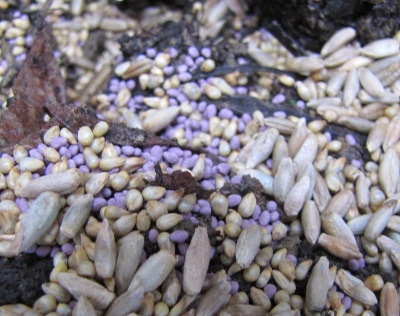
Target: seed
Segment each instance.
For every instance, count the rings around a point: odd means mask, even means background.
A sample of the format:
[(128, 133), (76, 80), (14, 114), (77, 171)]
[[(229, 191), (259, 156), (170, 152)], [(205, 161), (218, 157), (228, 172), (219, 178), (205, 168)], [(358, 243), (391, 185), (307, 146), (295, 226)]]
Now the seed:
[(393, 283), (387, 282), (383, 287), (381, 292), (380, 299), (380, 312), (382, 316), (397, 315), (399, 314), (399, 301), (396, 288), (395, 287)]
[(23, 158), (20, 163), (20, 170), (23, 172), (30, 171), (28, 172), (33, 172), (37, 171), (43, 167), (44, 166), (44, 162), (41, 160), (35, 158), (27, 157), (25, 158)]
[(360, 82), (362, 86), (371, 96), (376, 97), (378, 98), (383, 96), (385, 92), (382, 84), (378, 78), (369, 70), (367, 68), (361, 67), (363, 68), (358, 69), (358, 74)]
[[(366, 287), (372, 291), (380, 291), (384, 285), (384, 282), (381, 276), (377, 274), (374, 274), (365, 279), (364, 284)], [(382, 302), (382, 299), (381, 300)]]
[(215, 64), (214, 60), (210, 59), (206, 59), (200, 66), (201, 71), (205, 72), (209, 72), (214, 70), (215, 68)]
[[(128, 289), (128, 292), (137, 280), (141, 281), (146, 292), (152, 291), (162, 284), (171, 272), (175, 265), (175, 256), (166, 250), (160, 250), (160, 251), (150, 256), (141, 266), (136, 273)], [(163, 261), (162, 265), (158, 264)]]
[(399, 51), (399, 44), (397, 40), (387, 38), (389, 39), (383, 39), (372, 42), (365, 46), (361, 49), (361, 53), (364, 55), (375, 59), (389, 56), (397, 54)]
[(259, 225), (251, 225), (244, 229), (240, 234), (237, 242), (236, 251), (235, 257), (238, 264), (242, 269), (249, 267), (256, 255), (260, 247), (262, 234), (261, 233), (261, 229)]
[(306, 238), (310, 243), (314, 245), (317, 241), (320, 234), (321, 225), (320, 216), (318, 209), (314, 201), (306, 201), (303, 208), (301, 216), (301, 222), (304, 229), (304, 233)]
[[(57, 150), (51, 147), (47, 147), (44, 152), (44, 158), (50, 162), (55, 163), (59, 161), (61, 157)], [(21, 162), (23, 161), (22, 159)]]
[(16, 233), (16, 239), (14, 245), (14, 249), (17, 254), (27, 249), (36, 243), (39, 239), (43, 237), (52, 225), (58, 214), (61, 208), (61, 198), (59, 194), (47, 191), (41, 194), (32, 202), (28, 211), (21, 220), (21, 225), (19, 229)]
[(347, 27), (339, 30), (335, 32), (323, 46), (320, 53), (322, 57), (324, 57), (335, 51), (347, 43), (354, 39), (356, 35), (356, 31), (352, 28), (351, 27)]
[(179, 115), (180, 109), (178, 106), (169, 106), (169, 107), (157, 110), (146, 116), (143, 122), (143, 127), (147, 132), (156, 133), (162, 130), (166, 127)]
[(113, 232), (110, 225), (108, 220), (104, 219), (100, 230), (97, 235), (95, 246), (95, 264), (96, 270), (98, 275), (104, 279), (112, 278), (115, 270), (116, 258), (117, 254), (116, 245)]
[(161, 198), (165, 195), (166, 190), (164, 187), (160, 186), (148, 186), (142, 191), (142, 195), (143, 197), (146, 201), (151, 200), (157, 200)]
[(96, 195), (104, 188), (108, 181), (110, 176), (109, 173), (105, 172), (100, 172), (102, 173), (92, 173), (89, 179), (85, 184), (85, 188), (87, 192), (93, 194), (91, 195)]
[(324, 308), (326, 303), (329, 287), (329, 281), (328, 283), (329, 275), (329, 262), (326, 257), (321, 257), (316, 264), (313, 269), (310, 275), (307, 285), (306, 292), (306, 296), (305, 303), (308, 310), (313, 311), (322, 311)]
[(183, 289), (187, 295), (195, 295), (199, 294), (202, 288), (208, 268), (210, 259), (211, 251), (211, 246), (208, 238), (207, 229), (203, 227), (197, 227), (193, 236), (186, 254), (186, 257), (183, 269)]
[(187, 214), (191, 212), (196, 203), (197, 199), (195, 194), (186, 194), (181, 200), (178, 205), (178, 209), (181, 214)]
[(352, 58), (356, 57), (359, 53), (359, 48), (354, 46), (349, 45), (340, 48), (336, 51), (327, 57), (324, 61), (325, 67), (335, 67), (341, 65), (346, 62)]
[(294, 184), (295, 178), (294, 167), (291, 158), (285, 156), (282, 160), (275, 175), (274, 186), (274, 196), (277, 202), (284, 203), (288, 194), (292, 188)]
[(126, 158), (120, 157), (115, 157), (111, 158), (104, 158), (100, 159), (99, 167), (103, 170), (106, 171), (108, 171), (112, 169), (120, 167), (126, 162)]
[(89, 193), (77, 198), (72, 204), (67, 211), (63, 219), (61, 224), (60, 229), (63, 234), (69, 238), (74, 238), (83, 226), (89, 216), (92, 205), (93, 199), (93, 195)]
[(366, 286), (364, 286), (363, 282), (357, 278), (353, 276), (347, 271), (340, 269), (336, 275), (335, 280), (336, 284), (348, 295), (354, 299), (364, 304), (369, 305), (377, 304), (377, 300), (373, 292), (369, 290)]
[(64, 273), (62, 272), (57, 274), (56, 278), (59, 283), (70, 293), (75, 297), (75, 299), (79, 300), (81, 296), (85, 296), (89, 301), (99, 309), (104, 309), (108, 307), (115, 298), (115, 294), (110, 292), (103, 287), (99, 284), (95, 282), (75, 275), (70, 273)]
[(56, 299), (51, 295), (46, 294), (42, 296), (36, 300), (33, 306), (33, 309), (38, 313), (42, 314), (46, 314), (56, 310), (57, 304)]
[(73, 316), (85, 315), (90, 316), (95, 316), (97, 315), (93, 306), (89, 300), (84, 296), (81, 296), (78, 301), (73, 310), (72, 315)]
[(329, 235), (322, 233), (319, 237), (318, 244), (328, 251), (334, 255), (339, 257), (343, 259), (361, 259), (362, 255), (356, 246), (348, 241), (347, 239), (341, 237), (337, 237)]
[(76, 169), (72, 169), (65, 172), (43, 176), (39, 178), (33, 180), (23, 187), (20, 192), (21, 196), (30, 198), (34, 198), (38, 196), (50, 188), (54, 192), (62, 194), (67, 194), (72, 192), (76, 190), (80, 183), (81, 179), (80, 172)]
[(244, 218), (247, 218), (253, 215), (256, 205), (256, 198), (254, 194), (255, 193), (250, 192), (243, 197), (238, 207), (238, 211), (240, 215)]
[(182, 215), (174, 213), (170, 213), (172, 214), (167, 214), (163, 215), (157, 219), (156, 224), (156, 226), (159, 230), (164, 231), (169, 230), (178, 224), (182, 219)]
[(48, 129), (43, 136), (43, 140), (45, 144), (50, 145), (51, 142), (53, 138), (58, 137), (60, 134), (60, 127), (56, 125)]
[(298, 57), (290, 59), (289, 60), (286, 65), (288, 70), (296, 72), (302, 74), (308, 74), (312, 72), (317, 71), (323, 68), (324, 67), (324, 63), (322, 60), (315, 56), (301, 56), (303, 57)]
[(285, 213), (289, 216), (293, 216), (297, 215), (300, 211), (305, 201), (308, 192), (310, 187), (310, 179), (306, 174), (297, 182), (294, 185), (290, 190), (287, 195), (284, 204), (284, 209)]
[(226, 281), (221, 281), (215, 285), (210, 289), (201, 297), (196, 309), (196, 315), (201, 316), (213, 315), (221, 309), (221, 307), (225, 305), (229, 300), (231, 296), (229, 293), (231, 289), (231, 285)]

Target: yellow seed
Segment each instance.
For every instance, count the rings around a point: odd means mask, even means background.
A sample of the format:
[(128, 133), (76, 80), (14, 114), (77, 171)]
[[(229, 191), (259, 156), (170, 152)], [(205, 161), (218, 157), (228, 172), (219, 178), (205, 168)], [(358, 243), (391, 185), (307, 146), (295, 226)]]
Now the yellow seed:
[(238, 238), (241, 232), (241, 228), (237, 224), (231, 223), (227, 223), (224, 227), (224, 231), (226, 235), (232, 238)]
[(13, 157), (17, 163), (21, 163), (20, 162), (23, 158), (28, 157), (28, 152), (26, 148), (22, 146), (18, 145), (15, 145), (13, 152)]
[(51, 147), (47, 147), (44, 152), (44, 158), (50, 162), (53, 163), (55, 163), (59, 161), (61, 157), (57, 150)]
[(372, 291), (380, 291), (382, 288), (384, 284), (384, 282), (381, 276), (377, 274), (373, 274), (366, 279), (365, 278), (364, 285)]
[(12, 160), (7, 158), (0, 158), (0, 173), (4, 174), (2, 175), (8, 174), (11, 170), (13, 168), (14, 164)]
[(260, 274), (260, 268), (256, 263), (252, 263), (250, 266), (243, 271), (243, 276), (244, 280), (251, 283), (256, 281), (258, 278)]
[(104, 135), (108, 132), (109, 128), (109, 124), (108, 123), (104, 121), (99, 121), (95, 126), (93, 130), (94, 137), (100, 137)]
[(105, 146), (105, 138), (103, 137), (98, 137), (94, 139), (90, 146), (94, 153), (99, 154), (102, 152)]
[(20, 170), (23, 172), (27, 171), (32, 172), (34, 172), (40, 169), (44, 166), (44, 162), (41, 160), (35, 158), (27, 157), (25, 158), (23, 158), (20, 163)]
[(77, 144), (77, 141), (74, 135), (70, 130), (66, 128), (62, 128), (60, 132), (60, 136), (62, 136), (66, 139), (68, 143), (73, 144)]
[(49, 145), (53, 138), (60, 136), (60, 127), (56, 125), (48, 129), (45, 133), (43, 137), (43, 140), (45, 144)]
[(96, 169), (99, 165), (99, 159), (98, 157), (92, 149), (93, 148), (87, 147), (86, 146), (83, 150), (83, 152), (87, 166), (92, 169)]
[(80, 128), (78, 132), (78, 141), (84, 146), (89, 146), (92, 142), (94, 138), (94, 136), (92, 131), (89, 126), (84, 126)]
[(214, 70), (215, 68), (215, 61), (211, 59), (206, 59), (201, 65), (200, 67), (201, 71), (205, 72), (209, 72)]

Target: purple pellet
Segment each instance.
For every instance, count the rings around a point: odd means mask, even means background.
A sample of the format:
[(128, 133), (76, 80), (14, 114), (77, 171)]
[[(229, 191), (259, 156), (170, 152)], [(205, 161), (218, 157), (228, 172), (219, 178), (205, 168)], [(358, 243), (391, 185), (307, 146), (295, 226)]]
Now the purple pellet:
[(112, 196), (112, 190), (110, 188), (106, 187), (107, 188), (103, 188), (101, 192), (104, 198), (108, 198)]
[(259, 205), (256, 205), (255, 209), (253, 213), (252, 217), (254, 220), (258, 220), (262, 211)]
[(199, 58), (198, 56), (195, 60), (195, 64), (198, 66), (200, 66), (205, 60), (205, 58), (201, 56)]
[(85, 164), (85, 159), (83, 154), (81, 153), (79, 153), (72, 158), (76, 165), (78, 167)]
[(74, 250), (74, 244), (70, 243), (67, 243), (61, 246), (61, 250), (67, 255), (71, 255)]
[(209, 130), (209, 122), (207, 120), (203, 119), (200, 122), (200, 130), (203, 132), (208, 132)]
[(180, 72), (178, 76), (181, 81), (184, 82), (190, 81), (192, 79), (192, 75), (188, 72)]
[(119, 84), (110, 84), (109, 88), (108, 88), (111, 93), (112, 91), (112, 93), (108, 95), (108, 100), (111, 102), (115, 100), (116, 98), (116, 94), (119, 90)]
[(177, 243), (181, 243), (185, 242), (188, 238), (189, 237), (189, 233), (187, 231), (181, 230), (176, 230), (170, 234), (170, 240), (173, 242)]
[(238, 206), (240, 203), (242, 199), (242, 197), (238, 194), (232, 194), (227, 197), (228, 201), (229, 208), (230, 207), (232, 208)]
[(170, 48), (169, 49), (169, 54), (171, 58), (174, 58), (178, 56), (179, 54), (179, 52), (176, 48), (172, 47)]
[(199, 130), (200, 128), (200, 122), (195, 120), (189, 120), (190, 124), (190, 126), (192, 129), (193, 130)]
[(107, 203), (106, 199), (100, 197), (96, 197), (93, 199), (92, 206), (92, 210), (94, 211), (98, 211), (103, 207), (107, 205)]
[(277, 118), (285, 118), (287, 117), (287, 113), (283, 111), (277, 111), (273, 113), (273, 116)]
[(70, 159), (72, 156), (71, 152), (69, 151), (67, 147), (63, 146), (59, 148), (59, 153), (61, 156), (65, 156), (68, 159)]
[(196, 217), (192, 216), (190, 216), (190, 218), (191, 222), (195, 225), (199, 225), (200, 222), (199, 221)]
[(18, 206), (21, 212), (22, 213), (26, 213), (28, 211), (29, 207), (29, 203), (27, 199), (25, 198), (18, 197), (17, 196), (16, 203)]
[(128, 156), (132, 156), (134, 154), (135, 150), (135, 148), (131, 146), (122, 146), (121, 151), (124, 155)]
[(76, 165), (74, 160), (70, 159), (66, 162), (68, 163), (68, 168), (71, 169), (76, 168)]
[(217, 173), (217, 166), (213, 166), (212, 169), (212, 174), (214, 178)]
[(227, 163), (221, 163), (217, 165), (217, 168), (218, 172), (224, 175), (227, 175), (230, 171), (230, 165)]
[(150, 151), (151, 155), (155, 158), (155, 161), (160, 161), (163, 154), (163, 150), (160, 145), (156, 145), (152, 147)]
[(281, 93), (276, 95), (272, 98), (272, 103), (278, 104), (283, 103), (286, 99), (285, 95)]
[(177, 66), (177, 71), (180, 73), (187, 72), (188, 68), (189, 67), (185, 64), (182, 64)]
[(32, 246), (28, 248), (28, 249), (23, 252), (27, 253), (35, 253), (36, 249), (37, 249), (37, 245), (32, 245)]
[(271, 200), (272, 201), (268, 201), (266, 206), (268, 210), (268, 211), (272, 212), (277, 210), (277, 203), (275, 201)]
[(163, 70), (164, 74), (168, 76), (173, 74), (175, 69), (174, 70), (174, 66), (170, 65), (163, 68)]
[(191, 57), (195, 58), (199, 56), (199, 49), (198, 51), (197, 47), (193, 46), (191, 46), (188, 48), (188, 52)]
[(219, 118), (223, 119), (227, 119), (229, 120), (233, 118), (234, 114), (231, 109), (224, 108), (220, 110), (219, 115), (218, 113)]
[(241, 224), (242, 229), (244, 229), (251, 225), (249, 221), (250, 220), (244, 219), (242, 221), (242, 226)]
[(144, 96), (142, 95), (137, 95), (133, 98), (136, 104), (137, 102), (138, 104), (143, 103)]
[(216, 229), (218, 224), (217, 218), (214, 216), (212, 216), (211, 219), (211, 227), (214, 229)]
[(89, 167), (85, 165), (81, 165), (78, 169), (83, 173), (89, 173), (90, 171)]
[(45, 150), (49, 147), (45, 144), (43, 143), (39, 143), (41, 144), (38, 144), (37, 149), (39, 152), (39, 153), (43, 155)]
[(169, 98), (169, 105), (172, 106), (177, 106), (179, 105), (178, 101), (174, 98)]
[(45, 257), (49, 255), (52, 249), (52, 247), (48, 246), (40, 246), (36, 249), (35, 254), (39, 257)]
[(177, 155), (174, 153), (168, 152), (164, 152), (163, 154), (163, 158), (169, 163), (172, 165), (176, 164), (177, 163), (179, 159), (178, 155)]
[(297, 257), (292, 254), (289, 254), (285, 257), (288, 259), (292, 261), (295, 266), (297, 266)]
[(238, 292), (239, 288), (239, 283), (235, 281), (230, 281), (231, 288), (230, 293), (232, 295), (236, 294)]
[(242, 180), (242, 176), (240, 175), (236, 175), (231, 178), (231, 182), (236, 184), (240, 184)]
[(148, 233), (148, 238), (150, 242), (155, 244), (156, 242), (157, 244), (157, 238), (159, 234), (158, 230), (153, 228), (154, 229), (151, 229)]
[(210, 146), (216, 148), (218, 147), (220, 143), (220, 138), (218, 137), (214, 137), (216, 138), (213, 138), (210, 145), (212, 145)]
[(272, 233), (273, 228), (272, 225), (268, 225), (265, 227), (269, 233)]
[(301, 108), (299, 109), (304, 109), (306, 105), (304, 101), (302, 100), (298, 100), (296, 103), (296, 107)]
[(264, 288), (263, 290), (266, 295), (271, 299), (274, 297), (277, 291), (277, 289), (275, 285), (271, 284), (267, 284)]
[(188, 55), (186, 55), (185, 58), (185, 64), (190, 67), (194, 65), (194, 61), (192, 57)]
[(353, 135), (351, 134), (346, 134), (345, 137), (346, 142), (350, 145), (353, 146), (357, 144), (357, 142)]
[(273, 163), (272, 159), (267, 159), (266, 164), (269, 169), (272, 169), (273, 165)]
[(342, 304), (343, 304), (346, 310), (346, 311), (350, 309), (352, 304), (352, 300), (349, 296), (345, 296), (342, 300)]
[(351, 160), (351, 164), (357, 168), (358, 169), (362, 168), (363, 163), (362, 162), (362, 161), (356, 159), (352, 159), (354, 160)]
[(236, 150), (240, 148), (240, 138), (236, 135), (234, 135), (230, 140), (230, 146), (232, 150)]
[(79, 150), (79, 146), (76, 144), (74, 145), (70, 145), (68, 148), (71, 153), (72, 156), (76, 156), (74, 155), (78, 154)]
[(50, 163), (46, 166), (45, 173), (47, 175), (52, 173), (53, 166), (54, 168), (54, 163)]
[(187, 250), (189, 246), (189, 244), (184, 242), (180, 243), (178, 243), (178, 249), (180, 254), (184, 256), (186, 255)]
[(210, 206), (203, 206), (201, 207), (200, 208), (200, 214), (204, 215), (205, 216), (211, 215), (211, 213), (212, 211)]
[(349, 261), (348, 259), (348, 266), (350, 270), (355, 271), (359, 270), (360, 269), (360, 265), (358, 260), (354, 259), (350, 259)]
[(53, 246), (51, 251), (50, 253), (50, 257), (53, 258), (54, 258), (55, 255), (59, 252), (61, 252), (61, 248), (57, 246)]
[(130, 79), (131, 80), (128, 80), (126, 84), (128, 89), (131, 90), (133, 90), (135, 88), (136, 84), (134, 80)]
[(139, 148), (135, 148), (134, 156), (141, 156), (142, 154), (142, 150)]
[(358, 260), (360, 268), (361, 269), (365, 268), (366, 263), (364, 258), (362, 258)]
[(176, 98), (179, 95), (180, 91), (179, 89), (175, 88), (170, 88), (166, 90), (166, 93), (168, 96)]
[(212, 170), (210, 166), (206, 166), (204, 169), (203, 179), (204, 177), (204, 179), (208, 179), (212, 177)]
[(146, 55), (151, 58), (155, 56), (156, 56), (157, 52), (154, 48), (147, 48), (146, 51)]
[(67, 145), (67, 141), (65, 137), (61, 136), (58, 136), (53, 138), (50, 143), (50, 146), (56, 149), (58, 149), (63, 146)]
[(180, 267), (184, 264), (185, 258), (183, 255), (178, 255), (180, 254), (176, 255), (177, 258), (176, 267)]
[(191, 129), (190, 128), (186, 128), (185, 131), (185, 139), (187, 140), (191, 140), (193, 138), (193, 134)]
[(204, 115), (206, 119), (210, 119), (215, 116), (216, 116), (217, 112), (217, 109), (215, 105), (213, 104), (209, 104), (211, 105), (208, 105), (205, 111), (205, 115)]
[(247, 94), (248, 90), (246, 87), (242, 86), (239, 86), (235, 88), (235, 92), (240, 95), (244, 95)]
[(197, 106), (197, 110), (202, 113), (207, 109), (207, 103), (203, 101), (199, 102)]
[(203, 47), (201, 50), (201, 53), (204, 57), (209, 58), (210, 58), (212, 53), (211, 49), (207, 47)]
[(242, 57), (238, 57), (237, 60), (238, 64), (241, 65), (248, 63), (247, 62), (247, 60), (246, 59)]
[(42, 154), (37, 150), (39, 149), (34, 148), (30, 150), (29, 151), (29, 155), (30, 157), (38, 159), (43, 161), (43, 159), (44, 159)]
[(196, 154), (188, 158), (184, 159), (183, 164), (182, 162), (182, 166), (189, 169), (194, 167), (195, 164), (198, 158), (198, 155)]

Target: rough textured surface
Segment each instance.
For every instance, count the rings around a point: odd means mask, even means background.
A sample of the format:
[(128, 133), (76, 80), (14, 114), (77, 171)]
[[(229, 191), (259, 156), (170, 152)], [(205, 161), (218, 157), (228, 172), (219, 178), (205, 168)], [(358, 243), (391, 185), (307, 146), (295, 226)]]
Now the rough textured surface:
[(35, 255), (23, 254), (12, 259), (4, 258), (0, 258), (0, 305), (14, 303), (18, 302), (32, 306), (36, 299), (42, 295), (41, 284), (48, 282), (50, 272), (52, 269), (52, 262), (51, 258), (40, 258)]

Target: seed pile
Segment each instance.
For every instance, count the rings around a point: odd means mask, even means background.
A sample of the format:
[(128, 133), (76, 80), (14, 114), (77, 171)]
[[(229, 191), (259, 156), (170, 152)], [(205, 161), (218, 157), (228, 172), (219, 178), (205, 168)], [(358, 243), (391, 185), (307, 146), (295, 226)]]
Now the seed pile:
[[(110, 36), (109, 47), (117, 49), (102, 55), (107, 62), (89, 66), (80, 65), (82, 73), (74, 93), (82, 93), (86, 98), (75, 97), (81, 103), (97, 91), (85, 92), (94, 80), (105, 81), (108, 73), (115, 73), (104, 92), (91, 98), (101, 119), (122, 121), (130, 127), (137, 127), (178, 140), (178, 144), (199, 148), (218, 156), (218, 163), (203, 154), (175, 147), (154, 146), (148, 149), (106, 143), (107, 123), (102, 121), (93, 127), (83, 126), (76, 135), (67, 129), (54, 126), (43, 135), (43, 143), (29, 150), (17, 145), (12, 156), (3, 153), (0, 159), (0, 255), (10, 258), (24, 251), (53, 257), (54, 266), (49, 283), (43, 284), (44, 295), (31, 308), (21, 304), (0, 307), (0, 312), (7, 315), (138, 315), (243, 315), (294, 315), (333, 312), (339, 315), (399, 315), (397, 288), (400, 265), (399, 193), (398, 110), (397, 70), (399, 43), (397, 39), (386, 39), (362, 47), (346, 45), (355, 38), (354, 30), (347, 28), (332, 36), (319, 55), (294, 58), (284, 50), (269, 45), (274, 42), (263, 29), (241, 40), (247, 43), (249, 56), (264, 66), (278, 65), (310, 77), (303, 82), (282, 74), (277, 80), (286, 85), (295, 85), (299, 96), (323, 118), (310, 122), (278, 111), (270, 118), (259, 112), (238, 116), (229, 109), (218, 110), (212, 102), (222, 97), (246, 94), (261, 99), (268, 99), (273, 76), (260, 74), (256, 86), (250, 86), (246, 76), (238, 72), (192, 81), (196, 72), (211, 72), (216, 66), (211, 48), (190, 46), (185, 53), (170, 48), (161, 53), (150, 47), (142, 54), (126, 61)], [(214, 191), (208, 199), (201, 199), (194, 194), (185, 194), (184, 188), (172, 191), (151, 184), (156, 178), (156, 163), (166, 175), (177, 170), (187, 172), (205, 188)], [(343, 149), (356, 145), (356, 139), (349, 133), (344, 140), (323, 132), (328, 123), (334, 122), (368, 135), (366, 144), (371, 160), (347, 160), (341, 155)], [(204, 12), (216, 12), (202, 17), (201, 35), (219, 33), (228, 9), (225, 1), (205, 2)], [(254, 192), (223, 194), (224, 184), (241, 184), (245, 175), (258, 179), (270, 201), (262, 206)], [(313, 260), (298, 257), (298, 252), (286, 246), (284, 241), (296, 237), (314, 249), (327, 251)], [(73, 21), (56, 21), (55, 34), (61, 39), (57, 29), (64, 23), (75, 25), (81, 14), (96, 15), (96, 4), (84, 13), (79, 1), (71, 1), (71, 9), (77, 10)], [(66, 40), (59, 50), (70, 57), (81, 54), (80, 47), (71, 53)], [(116, 22), (111, 32), (126, 31), (132, 21), (124, 22), (125, 28)], [(286, 100), (282, 94), (271, 98), (276, 105)], [(237, 64), (249, 62), (241, 58)], [(377, 272), (366, 276), (372, 270)]]

